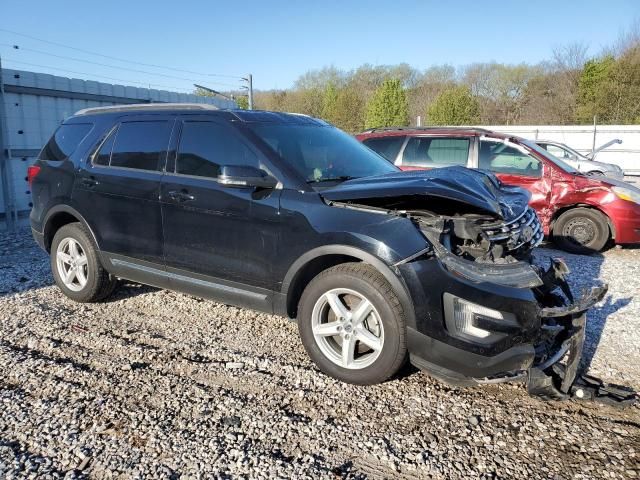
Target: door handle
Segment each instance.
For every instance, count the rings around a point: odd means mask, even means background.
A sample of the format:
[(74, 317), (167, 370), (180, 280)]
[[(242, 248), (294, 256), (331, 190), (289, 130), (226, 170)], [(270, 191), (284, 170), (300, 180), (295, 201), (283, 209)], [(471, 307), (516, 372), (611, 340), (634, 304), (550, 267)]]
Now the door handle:
[(86, 177), (81, 179), (81, 184), (84, 186), (89, 187), (93, 187), (98, 185), (100, 183), (92, 177)]
[(177, 191), (178, 190), (168, 191), (168, 196), (173, 200), (179, 202), (184, 202), (191, 201), (195, 200), (195, 196), (194, 196), (190, 194), (185, 190)]

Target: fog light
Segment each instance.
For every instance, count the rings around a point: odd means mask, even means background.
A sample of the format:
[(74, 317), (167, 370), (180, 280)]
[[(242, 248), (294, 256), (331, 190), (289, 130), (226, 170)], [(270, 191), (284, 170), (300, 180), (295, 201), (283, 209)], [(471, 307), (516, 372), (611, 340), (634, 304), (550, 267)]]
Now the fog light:
[(504, 337), (504, 333), (487, 330), (478, 326), (479, 323), (487, 324), (496, 322), (508, 324), (513, 324), (514, 320), (513, 314), (500, 312), (465, 300), (449, 293), (444, 293), (443, 299), (445, 310), (445, 319), (446, 327), (450, 334), (473, 342), (486, 344), (494, 342)]

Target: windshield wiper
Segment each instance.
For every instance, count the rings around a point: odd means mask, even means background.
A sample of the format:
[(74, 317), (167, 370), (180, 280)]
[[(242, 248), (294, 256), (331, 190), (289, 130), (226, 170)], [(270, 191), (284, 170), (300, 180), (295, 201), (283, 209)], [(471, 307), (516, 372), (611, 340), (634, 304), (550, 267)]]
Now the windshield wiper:
[(335, 181), (345, 181), (350, 180), (355, 178), (357, 177), (349, 176), (337, 176), (339, 177), (324, 178), (313, 180), (307, 181), (307, 183), (319, 183)]

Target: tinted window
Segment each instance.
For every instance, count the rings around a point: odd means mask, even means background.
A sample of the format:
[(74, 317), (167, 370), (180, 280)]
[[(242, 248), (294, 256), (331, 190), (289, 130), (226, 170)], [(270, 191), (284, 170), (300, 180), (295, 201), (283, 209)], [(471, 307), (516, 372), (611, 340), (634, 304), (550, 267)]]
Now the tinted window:
[(397, 156), (403, 143), (407, 137), (404, 136), (389, 136), (391, 137), (370, 138), (363, 141), (364, 144), (391, 162), (395, 162)]
[(468, 138), (444, 138), (412, 137), (408, 142), (403, 153), (402, 165), (412, 165), (430, 167), (437, 167), (457, 165), (466, 166), (468, 161), (469, 147), (470, 142)]
[(43, 149), (39, 157), (40, 159), (45, 160), (61, 161), (69, 157), (75, 150), (78, 145), (86, 136), (92, 128), (92, 124), (69, 124), (67, 125), (61, 125)]
[(169, 139), (168, 121), (144, 121), (142, 122), (125, 122), (121, 124), (116, 135), (112, 153), (110, 165), (112, 166), (146, 170), (158, 170), (167, 147)]
[(111, 154), (113, 147), (114, 141), (117, 133), (117, 129), (114, 129), (109, 135), (109, 137), (101, 145), (99, 150), (96, 154), (93, 159), (93, 163), (99, 165), (109, 165)]
[(542, 172), (542, 167), (540, 161), (514, 147), (509, 146), (501, 142), (494, 142), (480, 141), (479, 168), (489, 170), (498, 173), (503, 173), (527, 176), (540, 177)]
[(336, 128), (328, 126), (280, 124), (264, 123), (254, 125), (253, 131), (263, 140), (287, 163), (309, 182), (340, 181), (350, 178), (356, 178), (395, 172), (397, 168), (349, 135)]
[(259, 167), (259, 162), (257, 157), (249, 147), (241, 140), (233, 129), (225, 125), (209, 122), (185, 122), (182, 129), (176, 165), (176, 173), (214, 178), (218, 176), (222, 165), (238, 165)]

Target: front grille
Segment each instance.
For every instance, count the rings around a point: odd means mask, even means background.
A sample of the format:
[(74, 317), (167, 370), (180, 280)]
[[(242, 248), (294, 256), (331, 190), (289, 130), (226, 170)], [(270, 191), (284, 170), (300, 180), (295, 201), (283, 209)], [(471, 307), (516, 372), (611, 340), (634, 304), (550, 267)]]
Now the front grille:
[(535, 212), (531, 207), (527, 207), (527, 209), (518, 217), (510, 221), (497, 226), (489, 227), (483, 231), (487, 236), (488, 240), (492, 242), (505, 245), (508, 250), (515, 250), (525, 246), (532, 248), (540, 244), (543, 238), (544, 233), (540, 222)]

